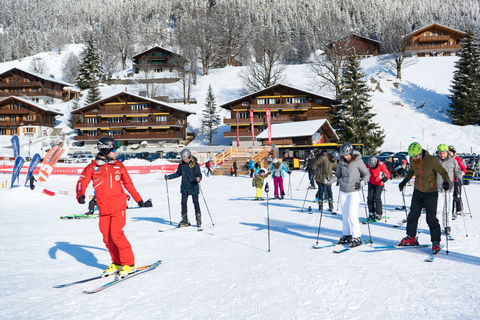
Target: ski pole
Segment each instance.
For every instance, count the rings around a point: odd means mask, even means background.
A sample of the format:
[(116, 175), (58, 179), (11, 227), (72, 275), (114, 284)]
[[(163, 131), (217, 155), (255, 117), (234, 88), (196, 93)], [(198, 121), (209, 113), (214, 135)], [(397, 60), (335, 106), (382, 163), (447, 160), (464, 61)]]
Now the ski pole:
[(169, 194), (168, 187), (168, 181), (166, 178), (165, 182), (166, 180), (166, 188), (167, 194), (167, 198), (169, 213), (170, 225), (172, 225), (171, 211), (170, 208)]
[(291, 173), (289, 176), (289, 187), (291, 199), (293, 199), (293, 191), (291, 185)]
[(320, 211), (321, 211), (320, 219), (319, 224), (317, 236), (316, 245), (318, 246), (320, 231), (322, 221), (323, 211), (323, 206), (322, 206)]
[(202, 195), (202, 197), (204, 201), (205, 205), (207, 209), (207, 211), (211, 220), (212, 225), (213, 227), (215, 226), (211, 215), (207, 204), (205, 198), (201, 187), (200, 184), (198, 184), (199, 186), (200, 191)]
[(403, 206), (405, 211), (406, 216), (405, 220), (408, 220), (408, 215), (406, 207), (406, 204), (404, 192), (402, 189)]
[[(473, 219), (472, 217), (472, 213), (470, 208), (468, 199), (466, 191), (464, 184), (463, 186), (464, 192), (466, 200), (468, 206), (471, 219)], [(464, 214), (463, 212), (462, 214)]]
[(297, 192), (298, 191), (301, 184), (307, 171), (304, 171), (304, 175), (303, 175), (301, 180), (297, 188)]
[(384, 203), (383, 207), (384, 211), (383, 209), (385, 216), (385, 223), (387, 223), (387, 217), (386, 202), (386, 196), (385, 187), (383, 188), (384, 198)]
[(267, 219), (268, 237), (268, 252), (270, 252), (270, 234), (269, 217), (269, 195), (268, 197), (269, 188), (268, 181), (265, 186), (265, 191), (267, 195)]
[(304, 201), (303, 203), (301, 212), (303, 212), (303, 211), (305, 204), (308, 194), (309, 189), (307, 189)]
[(447, 230), (448, 223), (447, 206), (447, 190), (444, 190), (445, 196), (444, 212), (445, 218), (445, 228), (446, 246), (446, 252), (447, 256), (449, 254), (448, 245), (448, 235), (446, 230)]
[(370, 223), (368, 217), (367, 209), (366, 205), (364, 192), (363, 188), (361, 188), (363, 197), (365, 211), (367, 222), (369, 234), (370, 240), (370, 242), (373, 246), (373, 241), (372, 239), (370, 227)]

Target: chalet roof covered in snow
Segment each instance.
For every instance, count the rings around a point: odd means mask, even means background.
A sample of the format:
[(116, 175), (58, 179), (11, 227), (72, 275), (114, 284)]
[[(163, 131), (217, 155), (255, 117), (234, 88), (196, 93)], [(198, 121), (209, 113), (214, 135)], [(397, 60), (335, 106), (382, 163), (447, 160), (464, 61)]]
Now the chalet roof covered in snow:
[(37, 103), (31, 100), (26, 99), (16, 96), (8, 96), (10, 97), (0, 98), (0, 103), (5, 101), (6, 100), (15, 100), (37, 108), (53, 114), (56, 116), (61, 116), (64, 114), (62, 113), (57, 111), (52, 108), (42, 104)]
[[(294, 122), (278, 124), (271, 125), (271, 139), (280, 138), (295, 137), (312, 136), (322, 128), (322, 127), (327, 126), (324, 130), (332, 131), (337, 142), (339, 139), (334, 130), (326, 119), (318, 119), (320, 120), (315, 120)], [(263, 132), (259, 134), (256, 138), (260, 140), (268, 139), (268, 130), (264, 130)]]

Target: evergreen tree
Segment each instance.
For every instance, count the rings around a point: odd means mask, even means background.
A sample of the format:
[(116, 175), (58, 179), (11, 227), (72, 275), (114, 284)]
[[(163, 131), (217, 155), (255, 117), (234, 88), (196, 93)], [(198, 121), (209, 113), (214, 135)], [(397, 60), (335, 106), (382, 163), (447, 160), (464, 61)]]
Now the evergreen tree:
[(88, 92), (85, 102), (86, 105), (88, 105), (98, 101), (102, 99), (101, 93), (98, 86), (98, 80), (94, 77), (91, 82), (91, 86)]
[(94, 39), (92, 35), (89, 35), (87, 40), (86, 47), (82, 55), (82, 60), (80, 64), (78, 73), (77, 81), (77, 85), (82, 89), (88, 89), (93, 87), (97, 85), (99, 80), (103, 78), (104, 74), (102, 68), (100, 55), (97, 48), (96, 48)]
[(213, 136), (218, 128), (220, 124), (220, 117), (217, 112), (215, 98), (211, 85), (210, 85), (208, 89), (207, 96), (205, 104), (205, 110), (203, 111), (202, 128), (202, 132), (207, 134), (209, 141), (209, 145), (212, 145)]
[(335, 110), (332, 116), (332, 125), (336, 130), (341, 142), (360, 143), (364, 145), (366, 154), (376, 154), (378, 149), (383, 143), (385, 136), (384, 132), (379, 125), (371, 121), (375, 114), (370, 112), (372, 107), (369, 103), (370, 97), (366, 83), (364, 79), (365, 75), (362, 71), (354, 50), (351, 50), (345, 63), (343, 74), (343, 85), (340, 94), (340, 104), (335, 106)]
[(465, 38), (464, 38), (459, 60), (456, 62), (452, 87), (450, 90), (451, 94), (449, 98), (451, 101), (448, 112), (453, 124), (460, 125), (467, 125), (480, 124), (480, 109), (479, 105), (480, 95), (480, 78), (479, 74), (480, 68), (480, 50), (478, 40), (471, 29), (468, 29)]

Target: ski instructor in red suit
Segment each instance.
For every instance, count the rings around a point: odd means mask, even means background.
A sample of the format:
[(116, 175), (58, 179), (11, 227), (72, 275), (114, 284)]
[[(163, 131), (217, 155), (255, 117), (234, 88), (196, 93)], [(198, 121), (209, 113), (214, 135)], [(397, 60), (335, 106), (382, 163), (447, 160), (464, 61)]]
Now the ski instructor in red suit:
[(93, 181), (99, 214), (99, 227), (103, 236), (103, 240), (111, 256), (112, 263), (104, 272), (104, 277), (116, 273), (122, 278), (130, 274), (135, 272), (135, 262), (132, 248), (123, 231), (126, 221), (127, 196), (123, 188), (124, 186), (140, 207), (151, 207), (152, 205), (150, 200), (144, 203), (141, 197), (135, 188), (127, 171), (122, 162), (116, 160), (116, 152), (121, 144), (111, 137), (104, 137), (97, 141), (97, 147), (99, 151), (96, 157), (83, 171), (77, 183), (76, 190), (77, 201), (81, 204), (85, 204), (85, 191), (90, 182)]

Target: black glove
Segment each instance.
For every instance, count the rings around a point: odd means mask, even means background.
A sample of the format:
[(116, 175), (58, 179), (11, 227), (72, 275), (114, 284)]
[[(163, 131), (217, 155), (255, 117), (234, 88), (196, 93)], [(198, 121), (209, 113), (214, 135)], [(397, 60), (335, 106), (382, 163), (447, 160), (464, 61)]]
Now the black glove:
[(78, 199), (78, 203), (81, 204), (85, 204), (85, 195), (81, 195)]
[(290, 175), (292, 172), (291, 171), (287, 171), (288, 174)]
[(265, 192), (269, 193), (267, 192), (269, 192), (269, 186), (268, 181), (265, 186)]
[(456, 179), (455, 183), (455, 187), (456, 185), (457, 187), (462, 185), (462, 181), (460, 179)]
[(404, 179), (403, 181), (399, 183), (399, 190), (402, 192), (406, 185), (406, 183)]
[(144, 207), (148, 208), (149, 207), (153, 207), (152, 201), (150, 199), (145, 202), (144, 203)]
[(449, 189), (449, 183), (448, 181), (444, 181), (442, 185), (442, 187), (444, 191), (448, 191)]
[(169, 178), (167, 174), (165, 174), (164, 178), (166, 179), (164, 180), (169, 180)]
[(387, 182), (389, 180), (388, 177), (384, 176), (381, 180), (383, 183)]
[(465, 185), (469, 185), (470, 183), (470, 181), (468, 180), (464, 180), (463, 183)]
[(363, 181), (359, 181), (355, 183), (355, 190), (359, 190), (362, 189), (365, 184)]

